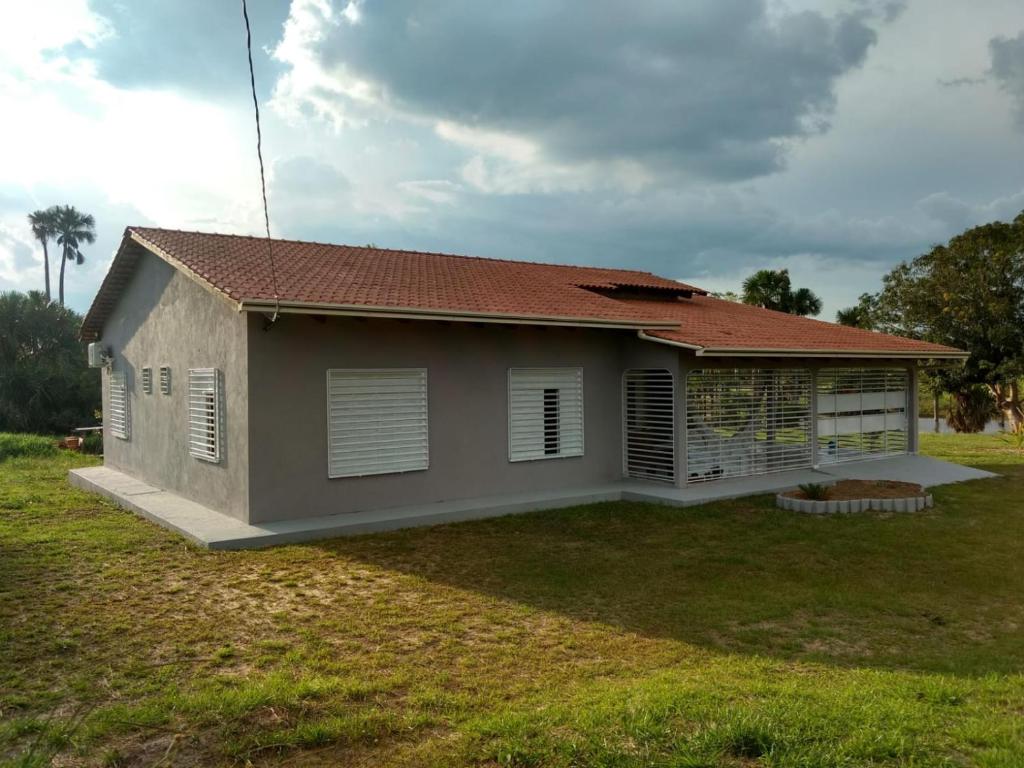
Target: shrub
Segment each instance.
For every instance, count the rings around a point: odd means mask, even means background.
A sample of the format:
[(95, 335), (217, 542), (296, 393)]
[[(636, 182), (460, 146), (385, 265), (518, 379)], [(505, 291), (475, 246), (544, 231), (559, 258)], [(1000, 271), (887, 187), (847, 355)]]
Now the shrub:
[(103, 438), (101, 433), (88, 433), (84, 438), (81, 448), (82, 453), (98, 455), (103, 454)]
[(56, 441), (52, 438), (40, 435), (32, 434), (0, 433), (0, 460), (23, 456), (51, 456), (57, 453)]
[(818, 483), (807, 483), (799, 485), (799, 489), (803, 492), (807, 499), (814, 500), (823, 500), (827, 499), (829, 489), (826, 485)]

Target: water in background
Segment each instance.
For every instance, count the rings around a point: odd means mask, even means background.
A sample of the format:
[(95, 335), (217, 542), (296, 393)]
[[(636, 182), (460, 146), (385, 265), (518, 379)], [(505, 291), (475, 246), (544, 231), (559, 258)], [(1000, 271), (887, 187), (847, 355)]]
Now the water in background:
[[(934, 419), (930, 417), (925, 418), (919, 418), (919, 433), (935, 433), (935, 428)], [(1004, 430), (1001, 424), (998, 420), (992, 420), (987, 423), (983, 432), (987, 434), (997, 433)], [(939, 422), (940, 426), (939, 433), (953, 433), (954, 431), (948, 424), (946, 419), (940, 417)]]

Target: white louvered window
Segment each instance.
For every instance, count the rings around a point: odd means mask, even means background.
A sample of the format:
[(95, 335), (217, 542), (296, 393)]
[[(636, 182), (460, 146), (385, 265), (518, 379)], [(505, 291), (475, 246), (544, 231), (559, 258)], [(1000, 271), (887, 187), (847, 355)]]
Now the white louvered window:
[(128, 440), (130, 436), (130, 416), (126, 377), (124, 372), (111, 372), (108, 379), (109, 393), (109, 412), (108, 417), (109, 427), (112, 435), (123, 440)]
[(328, 419), (328, 477), (337, 478), (427, 470), (429, 463), (427, 381), (427, 369), (331, 369), (327, 371)]
[(167, 366), (161, 366), (159, 372), (161, 393), (165, 395), (169, 395), (171, 390), (171, 377), (170, 368)]
[(686, 406), (687, 410), (687, 481), (692, 483), (734, 477), (757, 475), (809, 467), (812, 463), (810, 402), (811, 394), (811, 377), (809, 371), (797, 369), (705, 369), (692, 371), (687, 376)]
[(625, 475), (632, 478), (671, 482), (675, 481), (675, 388), (672, 372), (662, 369), (630, 369), (623, 374), (623, 386), (624, 436), (625, 440), (624, 463)]
[(152, 367), (142, 367), (142, 387), (145, 394), (152, 394), (153, 389), (152, 372)]
[(905, 370), (895, 369), (842, 368), (819, 370), (817, 377), (817, 399), (818, 461), (822, 464), (833, 463), (906, 453), (908, 446), (907, 429), (908, 375)]
[(582, 368), (523, 368), (509, 370), (509, 460), (515, 461), (582, 456), (584, 452), (584, 426)]
[(189, 370), (188, 377), (189, 391), (189, 451), (191, 456), (201, 460), (215, 463), (221, 460), (221, 401), (220, 376), (217, 368), (202, 368)]

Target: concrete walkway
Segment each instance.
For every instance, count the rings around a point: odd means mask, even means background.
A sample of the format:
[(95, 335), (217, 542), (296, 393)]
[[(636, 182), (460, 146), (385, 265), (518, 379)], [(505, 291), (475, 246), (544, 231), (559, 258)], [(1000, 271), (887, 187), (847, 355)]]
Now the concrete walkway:
[(97, 493), (151, 521), (175, 531), (202, 546), (214, 549), (244, 549), (491, 517), (607, 501), (631, 500), (685, 507), (713, 501), (788, 490), (809, 482), (831, 483), (840, 478), (903, 480), (929, 486), (995, 476), (990, 473), (921, 456), (901, 456), (825, 467), (691, 485), (682, 488), (634, 481), (624, 481), (604, 486), (515, 494), (444, 502), (341, 515), (319, 517), (251, 525), (106, 467), (92, 467), (70, 470), (69, 480), (74, 486)]
[(943, 484), (995, 477), (993, 473), (920, 455), (902, 455), (880, 459), (823, 466), (819, 467), (819, 471), (837, 478), (865, 480), (894, 480), (917, 483), (927, 488)]

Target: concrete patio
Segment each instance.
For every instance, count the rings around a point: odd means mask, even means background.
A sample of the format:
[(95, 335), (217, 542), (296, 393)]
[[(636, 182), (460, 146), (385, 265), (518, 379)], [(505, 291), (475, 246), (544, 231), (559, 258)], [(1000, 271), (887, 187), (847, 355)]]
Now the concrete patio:
[(841, 479), (884, 479), (920, 483), (926, 487), (992, 477), (992, 473), (923, 456), (907, 455), (788, 472), (677, 487), (628, 480), (604, 486), (467, 499), (365, 512), (250, 525), (104, 466), (70, 470), (69, 482), (79, 488), (100, 494), (116, 504), (210, 549), (247, 549), (405, 528), (486, 518), (607, 501), (629, 500), (683, 507), (721, 500), (788, 490), (808, 482), (829, 483)]

